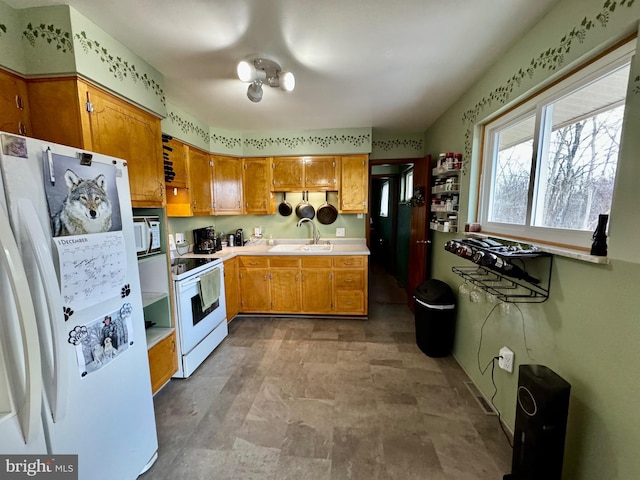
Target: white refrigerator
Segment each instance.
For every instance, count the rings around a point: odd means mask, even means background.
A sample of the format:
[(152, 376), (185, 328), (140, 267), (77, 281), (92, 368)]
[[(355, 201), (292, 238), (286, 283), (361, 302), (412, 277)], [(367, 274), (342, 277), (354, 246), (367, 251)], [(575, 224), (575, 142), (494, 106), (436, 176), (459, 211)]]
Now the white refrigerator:
[(79, 480), (132, 480), (148, 469), (157, 457), (157, 438), (149, 372), (141, 294), (135, 245), (127, 167), (123, 160), (51, 143), (0, 132), (0, 433), (0, 454), (77, 454)]

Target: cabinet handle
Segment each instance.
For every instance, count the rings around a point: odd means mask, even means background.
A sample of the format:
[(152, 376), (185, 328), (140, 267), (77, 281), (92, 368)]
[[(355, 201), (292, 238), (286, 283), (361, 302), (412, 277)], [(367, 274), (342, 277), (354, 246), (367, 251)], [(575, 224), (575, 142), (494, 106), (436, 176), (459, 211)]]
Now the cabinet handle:
[(26, 125), (21, 121), (19, 121), (18, 124), (18, 128), (19, 134), (24, 135), (26, 136), (27, 132)]
[(264, 275), (264, 280), (267, 281), (267, 274)]
[(176, 345), (175, 340), (172, 340), (172, 352), (176, 352)]
[(24, 106), (23, 101), (20, 95), (16, 95), (15, 98), (16, 104), (16, 108), (20, 110), (24, 110)]
[(353, 279), (345, 279), (344, 282), (347, 283), (352, 283), (353, 281)]

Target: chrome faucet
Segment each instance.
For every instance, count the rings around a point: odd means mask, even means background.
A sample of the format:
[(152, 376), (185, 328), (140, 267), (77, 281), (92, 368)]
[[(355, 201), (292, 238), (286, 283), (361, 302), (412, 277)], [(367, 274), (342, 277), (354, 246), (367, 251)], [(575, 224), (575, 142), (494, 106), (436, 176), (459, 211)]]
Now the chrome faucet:
[(310, 222), (313, 228), (313, 244), (316, 245), (319, 243), (320, 239), (320, 235), (316, 225), (312, 220), (312, 219), (308, 218), (304, 218), (300, 219), (297, 224), (297, 227), (300, 227), (302, 223), (306, 222)]

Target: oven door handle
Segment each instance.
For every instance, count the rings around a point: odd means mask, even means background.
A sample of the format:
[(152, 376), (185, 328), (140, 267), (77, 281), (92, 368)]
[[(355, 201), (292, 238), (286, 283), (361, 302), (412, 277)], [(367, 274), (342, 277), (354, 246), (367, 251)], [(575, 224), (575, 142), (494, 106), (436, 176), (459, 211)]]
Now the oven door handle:
[(200, 275), (197, 275), (199, 276), (189, 278), (184, 280), (181, 280), (177, 281), (177, 287), (179, 291), (183, 291), (193, 286), (198, 284), (200, 280)]

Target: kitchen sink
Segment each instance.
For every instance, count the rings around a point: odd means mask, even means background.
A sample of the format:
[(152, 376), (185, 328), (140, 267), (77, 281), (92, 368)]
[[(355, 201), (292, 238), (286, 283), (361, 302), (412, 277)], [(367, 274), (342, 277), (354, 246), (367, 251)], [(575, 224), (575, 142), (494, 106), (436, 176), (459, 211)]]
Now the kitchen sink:
[(294, 244), (279, 244), (267, 250), (274, 253), (281, 252), (296, 252), (300, 253), (309, 252), (331, 252), (333, 249), (333, 245), (329, 244), (308, 245)]
[(333, 245), (329, 244), (316, 244), (312, 245), (304, 245), (299, 249), (303, 251), (316, 252), (329, 252), (333, 250)]

